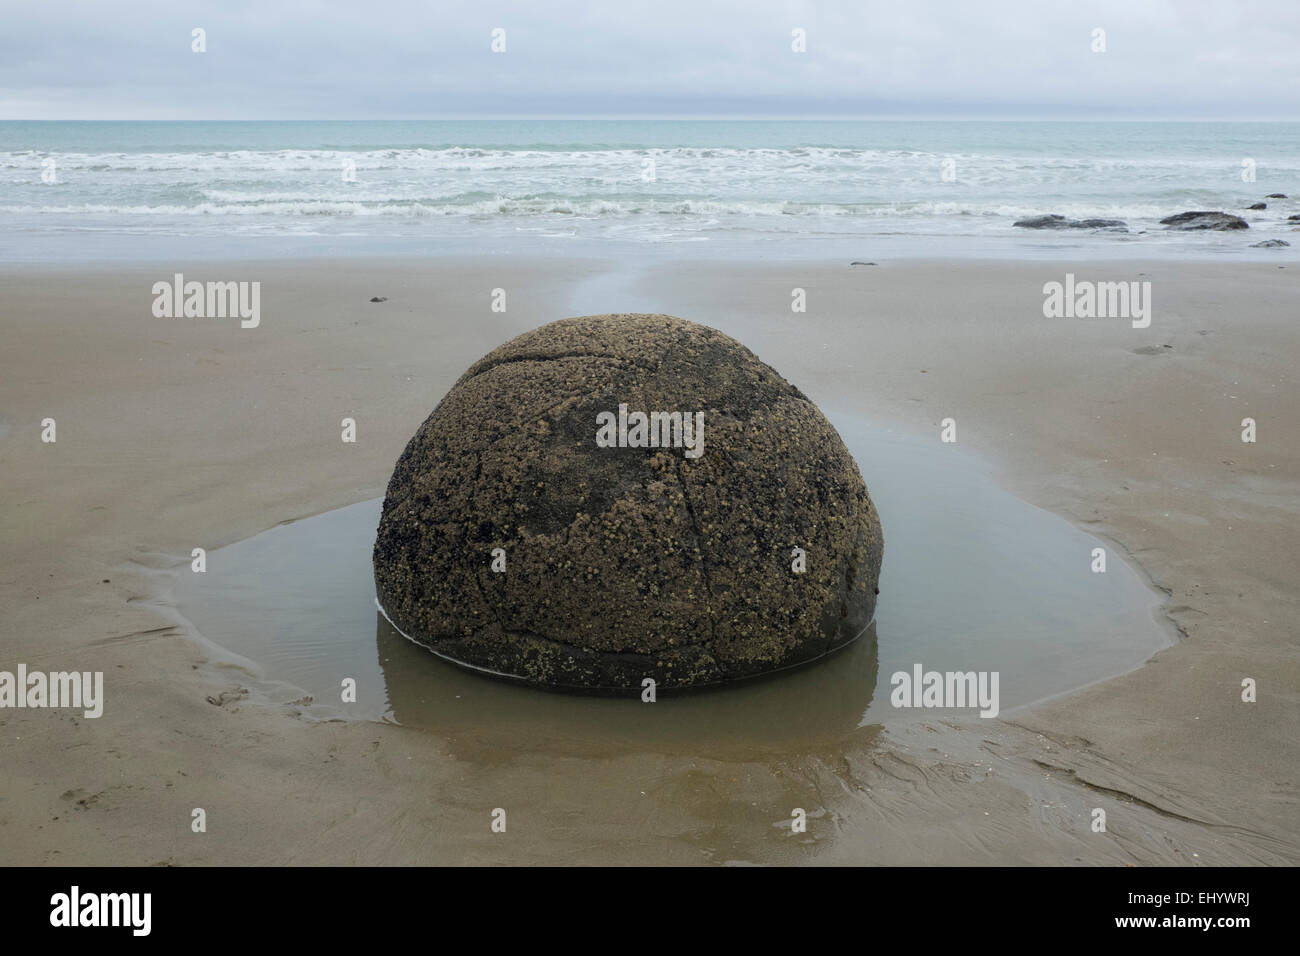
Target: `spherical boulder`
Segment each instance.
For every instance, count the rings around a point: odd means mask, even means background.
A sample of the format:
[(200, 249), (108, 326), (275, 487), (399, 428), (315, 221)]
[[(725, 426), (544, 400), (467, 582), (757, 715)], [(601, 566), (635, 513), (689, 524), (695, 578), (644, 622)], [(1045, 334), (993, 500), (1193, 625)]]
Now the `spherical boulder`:
[(854, 460), (836, 432), (810, 400), (738, 342), (713, 329), (666, 315), (625, 314), (573, 318), (551, 323), (507, 342), (468, 369), (409, 441), (388, 485), (373, 554), (377, 598), (381, 611), (404, 635), (449, 660), (488, 673), (558, 690), (640, 695), (647, 677), (664, 693), (757, 676), (814, 660), (855, 639), (873, 619), (882, 551), (881, 525)]

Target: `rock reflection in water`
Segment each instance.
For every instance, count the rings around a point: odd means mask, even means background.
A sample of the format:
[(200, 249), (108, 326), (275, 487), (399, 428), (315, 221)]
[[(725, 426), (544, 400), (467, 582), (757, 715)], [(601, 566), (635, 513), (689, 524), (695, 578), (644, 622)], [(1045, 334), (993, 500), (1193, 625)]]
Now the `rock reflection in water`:
[(376, 642), (392, 716), (400, 724), (422, 728), (446, 737), (452, 749), (472, 741), (477, 756), (499, 744), (503, 751), (520, 749), (581, 754), (632, 751), (712, 754), (759, 754), (803, 747), (812, 749), (856, 732), (870, 704), (877, 679), (877, 643), (874, 623), (851, 644), (821, 660), (778, 674), (733, 686), (662, 698), (652, 702), (559, 694), (483, 676), (443, 660), (405, 638), (376, 611)]

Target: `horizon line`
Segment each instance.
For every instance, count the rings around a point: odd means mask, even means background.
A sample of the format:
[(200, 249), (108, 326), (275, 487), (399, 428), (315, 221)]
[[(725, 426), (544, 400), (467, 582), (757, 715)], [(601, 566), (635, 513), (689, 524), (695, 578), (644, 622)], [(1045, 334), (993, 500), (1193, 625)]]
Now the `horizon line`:
[(171, 123), (283, 123), (294, 122), (309, 123), (332, 122), (345, 123), (382, 122), (573, 122), (590, 121), (613, 122), (675, 122), (698, 121), (721, 122), (979, 122), (1142, 123), (1298, 123), (1300, 117), (1234, 117), (1126, 116), (1122, 117), (1082, 116), (1071, 117), (1023, 115), (958, 116), (925, 114), (906, 115), (854, 114), (807, 115), (769, 114), (554, 114), (532, 115), (443, 114), (431, 116), (330, 117), (232, 117), (208, 118), (142, 117), (104, 118), (60, 117), (50, 118), (0, 117), (0, 122), (13, 123), (79, 122), (84, 123), (121, 123), (144, 122)]

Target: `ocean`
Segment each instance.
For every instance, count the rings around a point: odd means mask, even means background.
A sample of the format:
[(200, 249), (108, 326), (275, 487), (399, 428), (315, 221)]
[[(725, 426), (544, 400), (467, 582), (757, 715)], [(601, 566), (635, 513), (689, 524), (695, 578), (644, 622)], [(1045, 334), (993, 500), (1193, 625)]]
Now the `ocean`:
[[(154, 258), (175, 255), (255, 256), (432, 253), (444, 252), (675, 255), (691, 243), (691, 255), (1009, 256), (1180, 256), (1289, 257), (1291, 250), (1249, 248), (1266, 237), (1293, 240), (1300, 200), (1264, 200), (1270, 192), (1300, 197), (1300, 123), (1095, 122), (484, 120), (474, 121), (246, 122), (0, 122), (0, 259), (12, 261)], [(1169, 233), (1157, 221), (1164, 216), (1191, 209), (1225, 210), (1246, 217), (1252, 229), (1234, 233)], [(1017, 219), (1046, 213), (1125, 220), (1129, 232), (1031, 231), (1012, 226)], [(1263, 200), (1268, 210), (1245, 210)]]

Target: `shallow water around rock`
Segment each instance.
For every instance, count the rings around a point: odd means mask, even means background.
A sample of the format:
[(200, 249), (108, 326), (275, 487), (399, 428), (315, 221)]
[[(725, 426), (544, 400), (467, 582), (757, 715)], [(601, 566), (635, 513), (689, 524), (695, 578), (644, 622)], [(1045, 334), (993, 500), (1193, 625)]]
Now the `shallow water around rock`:
[[(812, 665), (739, 686), (645, 702), (561, 695), (483, 677), (454, 666), (402, 637), (376, 610), (370, 555), (382, 501), (375, 499), (288, 524), (209, 553), (206, 573), (180, 572), (174, 591), (178, 610), (206, 639), (255, 663), (261, 680), (287, 702), (299, 689), (314, 700), (303, 708), (311, 716), (388, 720), (507, 753), (512, 749), (593, 755), (626, 751), (713, 754), (815, 749), (891, 720), (975, 712), (891, 707), (891, 674), (921, 665), (925, 671), (998, 672), (1000, 712), (1128, 671), (1171, 640), (1159, 619), (1159, 596), (1108, 546), (1106, 573), (1091, 571), (1097, 539), (1002, 490), (975, 460), (953, 446), (911, 437), (828, 411), (863, 473), (884, 527), (885, 553), (875, 625), (850, 647)], [(356, 703), (340, 702), (343, 679), (356, 680)]]

